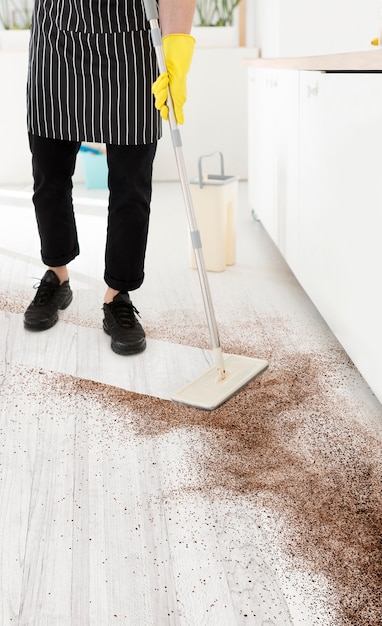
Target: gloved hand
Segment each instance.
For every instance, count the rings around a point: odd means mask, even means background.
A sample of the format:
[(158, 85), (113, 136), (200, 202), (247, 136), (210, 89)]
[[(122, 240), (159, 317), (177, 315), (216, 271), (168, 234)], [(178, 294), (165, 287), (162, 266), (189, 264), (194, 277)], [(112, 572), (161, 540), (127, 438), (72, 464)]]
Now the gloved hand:
[(191, 65), (195, 42), (195, 40), (192, 36), (185, 34), (170, 34), (163, 37), (162, 43), (164, 55), (166, 64), (167, 72), (160, 75), (158, 79), (152, 84), (152, 92), (155, 97), (155, 106), (160, 112), (162, 118), (168, 120), (169, 112), (166, 103), (168, 96), (168, 89), (170, 91), (174, 107), (174, 112), (177, 123), (184, 124), (183, 106), (186, 100), (187, 95), (186, 84), (186, 77)]

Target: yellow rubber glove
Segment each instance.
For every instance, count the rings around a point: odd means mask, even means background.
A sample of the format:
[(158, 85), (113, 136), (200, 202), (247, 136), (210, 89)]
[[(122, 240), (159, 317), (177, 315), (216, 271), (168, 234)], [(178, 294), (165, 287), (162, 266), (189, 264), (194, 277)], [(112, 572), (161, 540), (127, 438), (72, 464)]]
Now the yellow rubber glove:
[(168, 120), (169, 113), (167, 103), (169, 89), (170, 91), (174, 107), (174, 112), (177, 123), (184, 124), (183, 106), (187, 98), (186, 80), (187, 74), (190, 68), (195, 44), (195, 40), (192, 36), (185, 34), (170, 34), (163, 37), (162, 43), (164, 55), (166, 64), (167, 72), (160, 75), (158, 79), (152, 84), (152, 92), (155, 97), (155, 106), (160, 112), (162, 118)]

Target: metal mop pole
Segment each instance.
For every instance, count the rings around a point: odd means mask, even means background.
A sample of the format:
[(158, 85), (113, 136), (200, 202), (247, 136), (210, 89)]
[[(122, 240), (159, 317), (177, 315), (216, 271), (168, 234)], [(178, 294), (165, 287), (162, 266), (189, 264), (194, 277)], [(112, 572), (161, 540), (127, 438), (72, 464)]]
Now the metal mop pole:
[[(176, 121), (171, 95), (167, 103), (169, 110), (169, 121), (172, 143), (174, 150), (180, 181), (184, 199), (192, 245), (194, 252), (197, 269), (212, 346), (219, 379), (224, 379), (226, 374), (217, 325), (203, 256), (201, 239), (196, 220), (183, 153), (181, 137), (178, 125)], [(156, 0), (144, 0), (146, 16), (150, 24), (152, 41), (155, 49), (160, 74), (167, 72), (162, 43), (162, 37), (159, 22), (159, 18)]]

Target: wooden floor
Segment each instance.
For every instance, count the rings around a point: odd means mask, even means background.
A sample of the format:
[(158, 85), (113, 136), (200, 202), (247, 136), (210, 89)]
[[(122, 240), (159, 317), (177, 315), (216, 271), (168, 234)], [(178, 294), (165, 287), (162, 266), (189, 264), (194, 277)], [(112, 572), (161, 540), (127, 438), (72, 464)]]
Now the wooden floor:
[[(312, 427), (325, 417), (328, 395), (336, 398), (327, 421), (349, 451), (355, 442), (373, 465), (373, 484), (380, 480), (382, 408), (350, 362), (248, 208), (245, 184), (240, 184), (236, 264), (221, 273), (208, 273), (224, 350), (258, 350), (253, 356), (270, 360), (270, 370), (218, 414), (180, 407), (169, 401), (171, 392), (203, 371), (212, 361), (196, 271), (189, 267), (188, 234), (179, 185), (158, 183), (154, 189), (145, 283), (133, 296), (149, 340), (145, 354), (123, 358), (110, 352), (110, 338), (102, 332), (103, 259), (106, 219), (106, 192), (74, 188), (81, 254), (71, 265), (71, 283), (75, 298), (55, 327), (43, 333), (26, 333), (21, 317), (43, 272), (29, 189), (0, 189), (0, 489), (0, 626), (217, 625), (293, 626), (378, 625), (380, 606), (368, 606), (370, 621), (352, 615), (328, 571), (315, 565), (315, 557), (293, 560), (283, 543), (285, 519), (271, 504), (271, 487), (230, 489), (239, 480), (231, 464), (220, 472), (222, 450), (231, 450), (238, 441), (229, 435), (233, 420), (241, 420), (254, 409), (253, 394), (265, 389), (268, 404), (282, 369), (289, 399), (276, 416), (280, 422), (298, 414), (304, 447), (321, 437)], [(304, 440), (305, 408), (314, 395), (301, 401), (302, 389), (312, 391), (313, 365), (327, 368), (328, 381), (316, 383), (325, 398), (314, 402), (315, 422)], [(297, 376), (291, 354), (311, 354)], [(282, 390), (278, 385), (268, 416), (272, 421)], [(277, 471), (270, 457), (268, 477), (288, 471), (288, 463)], [(217, 450), (212, 425), (224, 436), (224, 445)], [(299, 388), (299, 402), (291, 403), (292, 386)], [(315, 450), (304, 448), (311, 469)], [(289, 446), (301, 436), (289, 429)], [(245, 451), (249, 468), (259, 460)], [(313, 502), (319, 492), (307, 493)], [(264, 459), (270, 449), (264, 441)], [(328, 369), (335, 361), (336, 371)]]

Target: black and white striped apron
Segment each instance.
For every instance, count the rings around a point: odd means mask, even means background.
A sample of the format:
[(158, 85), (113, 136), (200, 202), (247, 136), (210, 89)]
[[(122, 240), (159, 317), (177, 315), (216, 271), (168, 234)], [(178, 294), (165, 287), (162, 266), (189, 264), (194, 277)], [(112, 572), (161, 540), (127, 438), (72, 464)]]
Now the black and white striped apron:
[(36, 0), (31, 32), (27, 94), (28, 131), (42, 137), (67, 140), (136, 145), (155, 142), (161, 135), (160, 115), (154, 106), (151, 85), (158, 75), (154, 49), (151, 42), (149, 24), (146, 19), (142, 0)]

